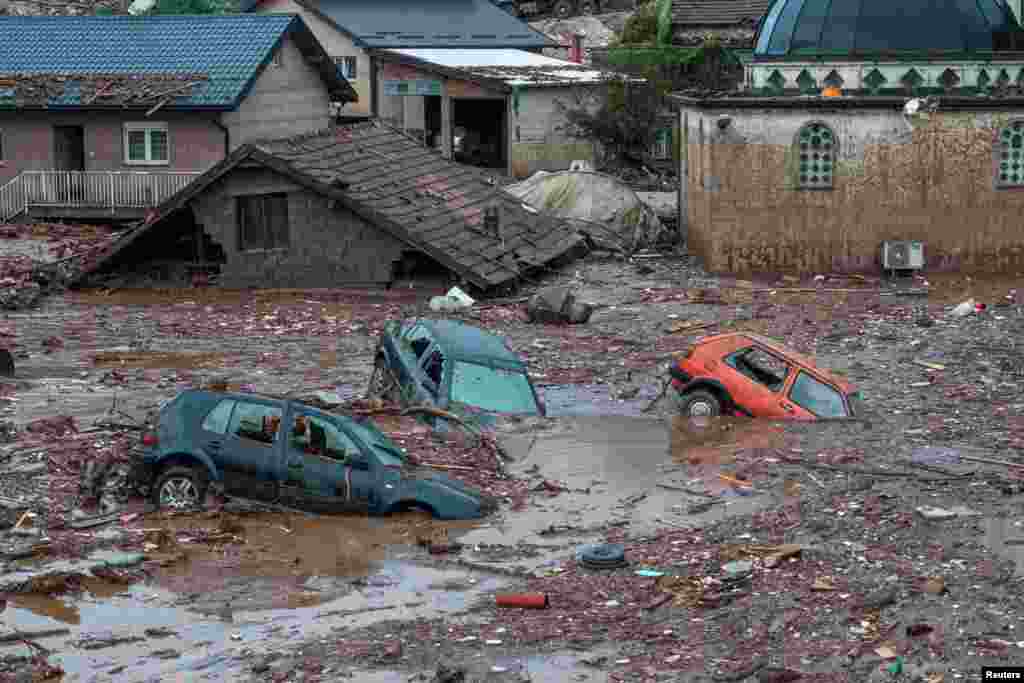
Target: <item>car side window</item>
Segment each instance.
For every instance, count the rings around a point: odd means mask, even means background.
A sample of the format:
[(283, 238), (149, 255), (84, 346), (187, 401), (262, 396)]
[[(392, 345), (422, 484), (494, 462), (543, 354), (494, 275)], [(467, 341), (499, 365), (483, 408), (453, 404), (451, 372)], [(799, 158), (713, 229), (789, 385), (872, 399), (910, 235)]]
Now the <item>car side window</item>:
[(289, 442), (292, 449), (307, 454), (316, 455), (341, 461), (346, 463), (359, 455), (358, 447), (351, 439), (332, 423), (320, 417), (308, 414), (299, 414), (294, 418), (289, 433)]
[(424, 363), (423, 368), (425, 373), (434, 383), (438, 387), (440, 387), (444, 374), (446, 359), (440, 348), (435, 348)]
[(273, 444), (280, 427), (282, 412), (278, 407), (254, 403), (239, 401), (236, 406), (230, 422), (228, 430), (230, 434), (249, 441), (267, 444)]
[(233, 408), (236, 402), (234, 400), (226, 399), (219, 402), (207, 415), (202, 424), (202, 429), (213, 433), (224, 434), (227, 432), (229, 422)]
[(830, 386), (817, 380), (806, 372), (800, 372), (795, 380), (790, 392), (790, 401), (819, 417), (843, 417), (847, 416), (846, 408), (841, 394)]
[(750, 347), (736, 352), (726, 357), (725, 362), (743, 375), (775, 392), (781, 391), (790, 372), (790, 365), (780, 358), (757, 347)]
[(408, 343), (417, 359), (421, 359), (424, 353), (430, 345), (432, 341), (429, 331), (422, 325), (417, 325), (409, 330), (405, 337), (405, 341)]

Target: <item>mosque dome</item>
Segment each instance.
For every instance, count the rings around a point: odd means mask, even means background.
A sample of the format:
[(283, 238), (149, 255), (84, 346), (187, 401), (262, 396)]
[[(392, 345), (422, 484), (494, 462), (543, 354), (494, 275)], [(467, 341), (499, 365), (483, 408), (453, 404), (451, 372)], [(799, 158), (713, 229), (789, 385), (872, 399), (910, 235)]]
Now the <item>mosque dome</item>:
[(1024, 32), (1004, 0), (773, 0), (761, 22), (755, 41), (754, 59), (834, 57), (856, 57), (860, 55), (886, 55), (967, 52), (1024, 51)]

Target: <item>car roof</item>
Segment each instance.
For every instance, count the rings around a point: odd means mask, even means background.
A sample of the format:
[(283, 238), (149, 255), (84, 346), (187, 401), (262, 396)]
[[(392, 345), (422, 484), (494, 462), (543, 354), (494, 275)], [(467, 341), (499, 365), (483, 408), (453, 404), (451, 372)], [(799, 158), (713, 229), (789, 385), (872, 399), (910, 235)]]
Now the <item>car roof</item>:
[(843, 391), (848, 392), (852, 390), (852, 386), (848, 380), (828, 370), (821, 368), (812, 357), (795, 351), (766, 336), (754, 333), (742, 332), (736, 332), (717, 335), (705, 338), (703, 342), (712, 342), (729, 339), (745, 338), (755, 342), (789, 359), (823, 379), (835, 385)]
[(347, 415), (322, 410), (314, 406), (297, 399), (289, 399), (252, 392), (231, 392), (206, 389), (190, 389), (182, 392), (179, 396), (187, 394), (198, 395), (213, 399), (222, 400), (229, 399), (234, 400), (251, 401), (255, 399), (284, 405), (290, 403), (300, 407), (304, 410), (313, 411), (321, 414), (346, 420), (352, 420)]
[(506, 346), (504, 338), (459, 321), (445, 320), (421, 319), (416, 322), (425, 325), (451, 358), (469, 361), (490, 361), (525, 369), (525, 365), (518, 355)]

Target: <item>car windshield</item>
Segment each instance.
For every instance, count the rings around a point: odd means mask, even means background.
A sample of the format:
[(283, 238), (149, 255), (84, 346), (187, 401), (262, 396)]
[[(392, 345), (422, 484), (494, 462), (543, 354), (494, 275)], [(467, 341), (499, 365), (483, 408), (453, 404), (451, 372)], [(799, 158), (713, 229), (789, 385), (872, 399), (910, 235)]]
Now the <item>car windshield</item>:
[(812, 413), (818, 417), (848, 417), (849, 413), (841, 394), (830, 386), (821, 382), (805, 372), (801, 372), (797, 377), (790, 392), (790, 397), (793, 402)]
[(469, 405), (491, 412), (539, 414), (538, 408), (532, 388), (525, 372), (494, 368), (467, 362), (456, 362), (453, 368), (451, 395), (452, 402)]
[(370, 422), (360, 422), (352, 421), (347, 423), (349, 427), (362, 441), (370, 446), (380, 463), (385, 466), (397, 466), (405, 464), (405, 455), (386, 435)]

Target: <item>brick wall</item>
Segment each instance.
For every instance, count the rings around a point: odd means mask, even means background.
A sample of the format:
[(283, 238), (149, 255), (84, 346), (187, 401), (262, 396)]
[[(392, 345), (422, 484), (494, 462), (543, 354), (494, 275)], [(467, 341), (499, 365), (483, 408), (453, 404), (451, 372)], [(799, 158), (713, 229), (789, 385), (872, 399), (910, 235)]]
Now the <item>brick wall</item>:
[[(347, 285), (379, 285), (389, 281), (393, 262), (399, 260), (404, 247), (402, 243), (343, 208), (331, 208), (328, 200), (266, 169), (237, 169), (192, 201), (196, 220), (224, 250), (227, 260), (221, 271), (220, 285), (231, 288), (250, 287), (276, 287), (323, 288)], [(288, 195), (289, 246), (284, 249), (265, 251), (239, 251), (236, 198), (240, 196), (284, 192)]]
[[(905, 119), (900, 110), (716, 110), (684, 108), (681, 114), (688, 128), (683, 162), (689, 175), (686, 191), (689, 248), (714, 272), (744, 272), (790, 270), (805, 272), (879, 270), (881, 243), (886, 240), (910, 239), (924, 241), (928, 269), (1024, 272), (1024, 189), (997, 189), (995, 182), (997, 136), (1008, 121), (1023, 117), (1010, 112), (937, 112)], [(831, 126), (839, 144), (832, 190), (797, 189), (798, 163), (795, 141), (802, 124), (819, 120)], [(721, 115), (730, 117), (729, 126), (718, 126)]]

